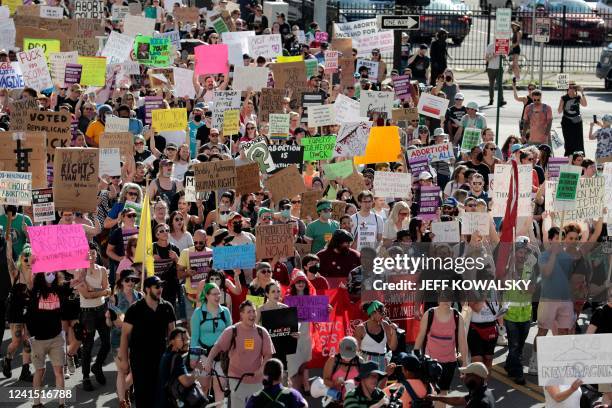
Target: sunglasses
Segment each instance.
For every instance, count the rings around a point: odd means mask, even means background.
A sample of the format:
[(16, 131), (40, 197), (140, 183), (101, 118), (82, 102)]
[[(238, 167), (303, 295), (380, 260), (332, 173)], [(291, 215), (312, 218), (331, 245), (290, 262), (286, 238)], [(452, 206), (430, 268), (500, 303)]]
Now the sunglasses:
[(134, 213), (129, 213), (125, 215), (128, 218), (135, 218), (136, 216), (136, 214)]
[(408, 216), (409, 214), (410, 213), (404, 212), (400, 212), (399, 215)]
[(182, 222), (183, 220), (183, 218), (178, 218), (178, 217), (173, 220), (176, 221)]
[(168, 233), (171, 231), (168, 229), (161, 229), (156, 233)]
[(533, 98), (534, 103), (535, 102), (538, 102), (542, 100), (539, 98)]
[(483, 182), (472, 182), (473, 185), (483, 185)]
[(126, 195), (131, 196), (138, 196), (138, 193), (133, 191), (130, 191), (126, 193)]
[(194, 245), (203, 245), (207, 243), (204, 241), (194, 241)]
[(230, 213), (230, 211), (220, 211), (221, 216), (222, 215), (226, 215)]
[(111, 176), (110, 178), (114, 180), (117, 180), (121, 178), (121, 176)]
[(262, 273), (264, 274), (266, 274), (270, 273), (271, 275), (272, 271), (269, 269), (265, 269), (258, 271)]
[(468, 204), (467, 207), (472, 208), (478, 207), (477, 206), (477, 204)]
[(135, 142), (134, 145), (144, 145), (144, 142)]
[(254, 127), (246, 127), (246, 130), (253, 130), (256, 128)]
[(139, 281), (139, 279), (133, 278), (128, 278), (124, 279), (124, 282), (127, 283), (131, 282), (134, 283), (138, 283)]
[(487, 150), (494, 151), (497, 149), (494, 147), (490, 147), (488, 148), (487, 149)]
[(293, 201), (292, 199), (291, 203), (294, 204), (301, 204), (301, 201), (299, 200)]

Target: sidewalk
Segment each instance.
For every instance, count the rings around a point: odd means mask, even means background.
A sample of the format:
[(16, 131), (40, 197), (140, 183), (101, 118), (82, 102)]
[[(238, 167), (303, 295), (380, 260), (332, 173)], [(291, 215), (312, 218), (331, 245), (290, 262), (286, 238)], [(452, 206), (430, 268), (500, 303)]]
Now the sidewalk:
[[(466, 71), (458, 69), (453, 69), (455, 77), (461, 88), (468, 89), (488, 89), (489, 82), (486, 72), (482, 71)], [(569, 78), (590, 91), (602, 92), (606, 91), (604, 87), (604, 80), (596, 77), (594, 73), (585, 73), (571, 74), (570, 72)], [(549, 73), (543, 73), (543, 89), (556, 89), (556, 83), (557, 73)], [(518, 85), (522, 87), (527, 85), (530, 79), (530, 75), (526, 72)], [(508, 73), (504, 73), (504, 86), (511, 86), (511, 78)], [(539, 74), (535, 72), (534, 77), (535, 83), (539, 78)]]

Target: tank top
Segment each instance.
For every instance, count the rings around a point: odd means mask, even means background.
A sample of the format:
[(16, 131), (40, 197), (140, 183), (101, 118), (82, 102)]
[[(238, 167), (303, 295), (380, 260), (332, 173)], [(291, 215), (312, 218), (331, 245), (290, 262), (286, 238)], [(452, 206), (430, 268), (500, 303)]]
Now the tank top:
[[(86, 274), (85, 281), (89, 287), (95, 290), (101, 289), (102, 285), (102, 271), (98, 270), (98, 275), (97, 277), (90, 274)], [(105, 298), (101, 297), (92, 299), (87, 299), (80, 295), (80, 304), (81, 308), (93, 308), (101, 306), (104, 304)]]
[[(544, 392), (546, 404), (546, 408), (573, 408), (580, 407), (580, 401), (582, 393), (580, 389), (578, 389), (571, 394), (568, 398), (561, 402), (556, 402), (548, 392), (545, 388)], [(559, 385), (559, 390), (562, 392), (570, 388), (570, 385)]]
[(446, 322), (440, 321), (435, 315), (428, 335), (426, 349), (426, 354), (443, 363), (456, 361), (455, 338), (455, 321), (452, 310)]
[(379, 354), (385, 354), (386, 352), (387, 340), (386, 333), (383, 328), (380, 333), (376, 334), (372, 334), (368, 331), (367, 322), (364, 325), (365, 335), (361, 342), (361, 350), (367, 352)]
[[(350, 365), (350, 370), (348, 368), (348, 364), (342, 361), (338, 366), (334, 373), (332, 373), (332, 381), (335, 383), (338, 378), (339, 378), (345, 381), (353, 379), (357, 377), (359, 373), (358, 366), (354, 363)], [(349, 373), (347, 375), (347, 368)]]
[(163, 199), (169, 204), (170, 204), (172, 199), (176, 193), (177, 191), (177, 186), (176, 182), (172, 179), (172, 186), (170, 190), (163, 189), (159, 183), (159, 179), (155, 179), (156, 186), (157, 188), (157, 192), (156, 196), (157, 196)]
[(528, 95), (526, 96), (527, 100), (527, 103), (524, 104), (523, 109), (521, 115), (521, 121), (524, 116), (525, 110), (527, 106), (533, 103), (533, 99)]

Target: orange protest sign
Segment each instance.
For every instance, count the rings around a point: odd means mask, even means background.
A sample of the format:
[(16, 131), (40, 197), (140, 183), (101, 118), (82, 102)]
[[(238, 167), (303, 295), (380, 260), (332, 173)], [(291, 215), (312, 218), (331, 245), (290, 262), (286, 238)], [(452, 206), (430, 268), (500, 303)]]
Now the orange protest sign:
[(365, 164), (385, 162), (392, 162), (400, 160), (401, 150), (399, 134), (399, 128), (396, 126), (385, 126), (383, 127), (372, 127), (370, 133), (364, 156), (357, 156), (353, 159), (355, 164)]

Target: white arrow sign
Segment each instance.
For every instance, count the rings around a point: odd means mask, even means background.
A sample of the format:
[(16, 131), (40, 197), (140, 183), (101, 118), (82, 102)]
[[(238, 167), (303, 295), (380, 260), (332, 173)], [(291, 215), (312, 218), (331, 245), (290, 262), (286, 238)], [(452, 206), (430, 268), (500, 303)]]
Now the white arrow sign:
[(419, 15), (406, 15), (404, 16), (378, 16), (380, 29), (401, 30), (417, 30), (419, 27)]

